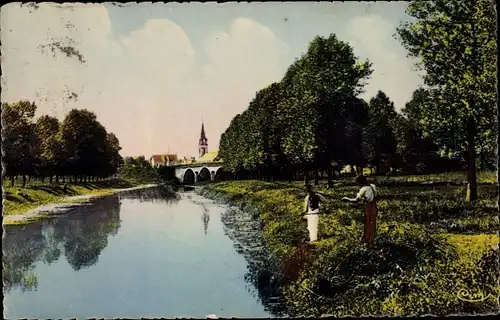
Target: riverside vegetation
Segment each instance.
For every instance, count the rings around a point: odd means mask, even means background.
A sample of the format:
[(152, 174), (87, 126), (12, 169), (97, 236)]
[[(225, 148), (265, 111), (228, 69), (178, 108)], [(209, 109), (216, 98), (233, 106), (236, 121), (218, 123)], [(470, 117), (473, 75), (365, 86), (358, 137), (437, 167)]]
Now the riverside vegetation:
[[(246, 110), (235, 116), (221, 137), (219, 154), (226, 170), (232, 171), (239, 182), (224, 182), (205, 187), (201, 192), (206, 196), (228, 201), (253, 211), (261, 218), (267, 244), (272, 252), (280, 256), (283, 263), (282, 290), (291, 316), (332, 315), (412, 315), (498, 312), (498, 209), (497, 152), (496, 29), (495, 5), (489, 0), (434, 1), (409, 1), (406, 13), (411, 19), (400, 24), (395, 35), (416, 63), (425, 84), (414, 91), (410, 101), (397, 108), (385, 92), (379, 91), (366, 102), (359, 98), (376, 65), (356, 57), (350, 43), (334, 35), (314, 37), (306, 51), (289, 66), (282, 79), (258, 91)], [(343, 180), (341, 170), (347, 166), (355, 167), (358, 174), (375, 172), (381, 198), (376, 240), (373, 249), (361, 245), (362, 227), (362, 208), (339, 202), (343, 196), (353, 196), (358, 189), (351, 179)], [(326, 214), (320, 217), (319, 230), (321, 239), (312, 249), (302, 244), (307, 237), (306, 224), (300, 215), (305, 194), (301, 180), (308, 184), (312, 179), (318, 191), (333, 196)], [(326, 173), (326, 184), (320, 177)]]
[(36, 104), (24, 100), (14, 103), (2, 103), (2, 162), (5, 169), (2, 182), (3, 192), (3, 215), (22, 214), (41, 205), (81, 201), (82, 198), (74, 197), (86, 195), (97, 196), (107, 195), (119, 189), (135, 187), (145, 184), (155, 183), (160, 180), (157, 172), (142, 156), (134, 158), (128, 157), (124, 159), (118, 154), (121, 149), (118, 138), (112, 133), (108, 133), (104, 127), (97, 119), (95, 114), (87, 110), (72, 109), (61, 122), (52, 116), (42, 115), (35, 120)]
[[(361, 208), (340, 202), (341, 197), (352, 196), (358, 189), (350, 179), (336, 182), (332, 190), (322, 181), (317, 187), (318, 191), (328, 196), (326, 214), (320, 216), (319, 232), (320, 240), (313, 248), (304, 252), (302, 244), (307, 238), (306, 224), (302, 218), (304, 191), (300, 182), (269, 182), (252, 180), (244, 181), (220, 182), (205, 187), (199, 191), (204, 196), (237, 205), (245, 210), (257, 210), (256, 220), (262, 220), (265, 240), (271, 252), (285, 262), (282, 269), (280, 289), (286, 300), (286, 306), (291, 317), (329, 314), (338, 316), (385, 315), (421, 315), (428, 314), (443, 315), (459, 313), (485, 313), (498, 311), (498, 297), (500, 293), (498, 285), (498, 212), (496, 204), (498, 194), (495, 173), (480, 174), (478, 192), (482, 199), (474, 205), (464, 200), (465, 190), (465, 174), (454, 174), (450, 180), (446, 175), (400, 177), (396, 179), (375, 177), (380, 194), (377, 234), (373, 248), (364, 247), (360, 241), (363, 225)], [(484, 301), (467, 302), (466, 293), (483, 295)], [(299, 261), (299, 268), (291, 271), (290, 261)], [(406, 183), (403, 178), (414, 181)]]
[[(113, 194), (118, 190), (132, 188), (148, 184), (155, 184), (161, 181), (155, 169), (141, 156), (136, 158), (127, 157), (114, 178), (105, 179), (94, 181), (73, 182), (65, 184), (52, 182), (51, 184), (34, 179), (30, 180), (24, 184), (20, 181), (14, 180), (14, 184), (8, 183), (4, 183), (3, 190), (3, 196), (4, 200), (3, 209), (3, 215), (7, 215), (22, 214), (43, 205), (64, 203), (79, 202), (83, 200), (77, 196), (89, 196), (98, 197)], [(35, 218), (42, 218), (40, 215)]]

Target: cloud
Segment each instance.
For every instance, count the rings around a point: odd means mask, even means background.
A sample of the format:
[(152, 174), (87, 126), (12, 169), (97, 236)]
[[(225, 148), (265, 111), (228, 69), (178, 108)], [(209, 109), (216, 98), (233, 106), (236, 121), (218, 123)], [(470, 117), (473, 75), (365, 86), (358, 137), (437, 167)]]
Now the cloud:
[(384, 91), (392, 100), (395, 104), (396, 109), (402, 109), (405, 103), (410, 100), (413, 90), (423, 82), (419, 75), (414, 72), (414, 66), (413, 61), (405, 57), (406, 54), (404, 49), (392, 35), (396, 33), (396, 26), (381, 17), (377, 15), (365, 15), (353, 18), (348, 24), (347, 31), (355, 52), (360, 58), (364, 59), (368, 58), (373, 64), (374, 71), (368, 84), (363, 98), (368, 100), (376, 94), (378, 90)]
[[(235, 114), (244, 110), (257, 91), (282, 77), (281, 60), (289, 54), (288, 46), (277, 38), (270, 29), (250, 19), (237, 17), (225, 30), (209, 32), (200, 45), (201, 49), (198, 53), (181, 26), (167, 19), (149, 19), (138, 29), (123, 37), (115, 38), (107, 9), (101, 5), (74, 5), (63, 9), (58, 5), (42, 3), (38, 9), (12, 4), (2, 7), (2, 54), (3, 82), (2, 101), (35, 100), (39, 106), (39, 114), (52, 114), (62, 118), (70, 108), (86, 108), (95, 112), (102, 123), (120, 139), (124, 154), (133, 155), (159, 153), (169, 150), (195, 156), (201, 116), (204, 118), (211, 150), (216, 147), (221, 133)], [(85, 63), (56, 51), (43, 53), (40, 47), (54, 42), (73, 47), (84, 56)], [(78, 101), (65, 99), (72, 91), (78, 94)]]
[(68, 92), (80, 92), (85, 83), (91, 82), (90, 74), (83, 64), (76, 57), (66, 58), (56, 48), (53, 53), (47, 45), (58, 43), (62, 46), (71, 46), (82, 52), (90, 53), (87, 58), (92, 58), (92, 48), (100, 47), (106, 42), (103, 36), (110, 31), (110, 25), (106, 10), (98, 5), (81, 5), (77, 11), (68, 6), (61, 10), (60, 5), (44, 4), (38, 4), (38, 9), (26, 6), (21, 7), (17, 4), (10, 4), (2, 7), (2, 49), (5, 92), (2, 92), (2, 98), (9, 100), (13, 98), (20, 98), (33, 99), (46, 102), (50, 101), (61, 107)]
[[(192, 90), (197, 96), (202, 97), (206, 108), (199, 116), (204, 118), (211, 145), (215, 147), (213, 143), (218, 144), (219, 135), (210, 135), (210, 132), (222, 133), (227, 127), (233, 116), (247, 108), (250, 101), (257, 91), (270, 84), (281, 79), (283, 75), (282, 60), (289, 60), (289, 47), (279, 39), (275, 35), (269, 28), (253, 20), (241, 17), (234, 20), (227, 30), (214, 31), (202, 41), (202, 47), (208, 63), (201, 65), (199, 77), (192, 84)], [(194, 97), (186, 104), (193, 107)], [(194, 126), (199, 126), (200, 120), (195, 118)], [(188, 111), (189, 116), (192, 117), (192, 113)], [(197, 127), (196, 134), (199, 130)]]

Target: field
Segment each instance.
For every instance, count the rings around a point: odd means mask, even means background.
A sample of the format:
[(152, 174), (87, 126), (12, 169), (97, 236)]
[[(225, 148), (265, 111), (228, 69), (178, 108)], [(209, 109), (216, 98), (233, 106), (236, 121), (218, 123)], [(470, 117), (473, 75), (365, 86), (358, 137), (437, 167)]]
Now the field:
[(58, 185), (46, 185), (38, 183), (29, 184), (23, 188), (18, 186), (10, 187), (6, 182), (3, 187), (3, 215), (23, 214), (42, 205), (69, 202), (73, 201), (69, 197), (84, 195), (105, 195), (113, 192), (117, 189), (135, 187), (136, 183), (126, 180), (117, 179), (113, 180), (106, 180), (94, 182), (88, 182), (73, 184), (67, 184), (65, 189), (62, 184)]
[(320, 216), (318, 243), (305, 250), (303, 243), (307, 238), (306, 222), (301, 217), (305, 193), (300, 182), (289, 183), (283, 182), (241, 181), (221, 182), (207, 186), (200, 191), (204, 196), (256, 210), (264, 225), (265, 238), (271, 250), (285, 261), (300, 261), (294, 275), (285, 264), (289, 280), (281, 286), (291, 316), (329, 315), (344, 316), (379, 315), (472, 314), (498, 312), (498, 222), (496, 173), (483, 173), (479, 175), (479, 200), (474, 204), (465, 202), (465, 173), (437, 175), (375, 178), (380, 196), (375, 245), (371, 249), (361, 244), (362, 228), (362, 206), (339, 202), (343, 196), (353, 197), (359, 188), (350, 180), (337, 181), (333, 189), (326, 189), (326, 182), (322, 182), (314, 188), (321, 193), (329, 196), (325, 215)]

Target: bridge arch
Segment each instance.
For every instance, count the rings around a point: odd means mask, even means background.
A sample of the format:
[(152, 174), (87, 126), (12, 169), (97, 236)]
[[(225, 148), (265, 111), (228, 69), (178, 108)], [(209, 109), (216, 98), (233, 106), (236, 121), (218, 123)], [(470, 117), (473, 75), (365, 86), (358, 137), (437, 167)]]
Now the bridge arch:
[(216, 169), (214, 175), (213, 174), (213, 179), (214, 181), (218, 181), (222, 180), (223, 176), (222, 178), (223, 170), (224, 170), (223, 167), (220, 167)]
[(196, 184), (197, 182), (206, 181), (224, 180), (229, 177), (229, 175), (220, 164), (201, 164), (199, 165), (193, 165), (179, 166), (175, 167), (175, 175), (179, 182), (186, 184)]
[(204, 181), (208, 181), (212, 180), (211, 178), (211, 174), (210, 170), (206, 167), (203, 167), (199, 172), (198, 181), (200, 182)]
[(185, 184), (194, 184), (195, 182), (195, 174), (193, 170), (189, 168), (187, 169), (186, 169), (183, 175), (183, 177), (182, 182)]

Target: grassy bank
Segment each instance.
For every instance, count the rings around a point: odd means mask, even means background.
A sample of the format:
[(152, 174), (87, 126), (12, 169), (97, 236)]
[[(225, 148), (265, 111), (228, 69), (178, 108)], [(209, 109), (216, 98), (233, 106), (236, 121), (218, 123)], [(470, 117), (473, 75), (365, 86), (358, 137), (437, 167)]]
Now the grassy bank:
[(67, 199), (74, 196), (92, 195), (96, 196), (112, 194), (118, 189), (137, 187), (140, 183), (135, 181), (129, 180), (114, 179), (101, 181), (73, 184), (68, 184), (65, 189), (63, 185), (29, 185), (24, 188), (18, 187), (3, 186), (3, 208), (4, 206), (3, 215), (5, 216), (25, 213), (42, 205), (61, 203), (74, 202), (78, 200)]
[[(327, 205), (328, 215), (321, 216), (319, 227), (320, 241), (311, 249), (303, 250), (301, 244), (307, 237), (306, 222), (300, 217), (305, 194), (300, 183), (269, 183), (258, 181), (240, 181), (222, 182), (207, 186), (200, 191), (205, 196), (255, 210), (263, 221), (265, 238), (271, 249), (285, 261), (299, 261), (297, 272), (286, 276), (293, 280), (284, 284), (283, 291), (292, 316), (329, 314), (338, 316), (383, 315), (408, 315), (498, 312), (497, 251), (492, 250), (498, 245), (497, 187), (491, 177), (482, 180), (479, 189), (480, 200), (475, 204), (465, 203), (465, 185), (446, 184), (453, 178), (459, 184), (461, 176), (455, 175), (383, 178), (379, 184), (380, 200), (379, 205), (378, 230), (374, 247), (368, 249), (360, 244), (362, 229), (361, 207), (339, 201), (343, 196), (354, 196), (359, 188), (348, 182), (338, 183), (333, 190), (328, 190), (323, 182), (315, 189), (334, 198)], [(463, 289), (472, 294), (483, 293), (484, 301), (467, 302)]]

